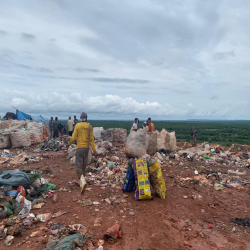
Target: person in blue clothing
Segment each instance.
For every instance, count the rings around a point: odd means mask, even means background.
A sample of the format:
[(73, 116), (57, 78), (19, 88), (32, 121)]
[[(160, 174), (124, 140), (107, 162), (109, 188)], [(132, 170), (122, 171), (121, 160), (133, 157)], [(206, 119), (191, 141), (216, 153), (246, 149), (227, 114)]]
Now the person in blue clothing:
[(49, 122), (49, 139), (52, 139), (53, 137), (53, 118), (52, 116)]

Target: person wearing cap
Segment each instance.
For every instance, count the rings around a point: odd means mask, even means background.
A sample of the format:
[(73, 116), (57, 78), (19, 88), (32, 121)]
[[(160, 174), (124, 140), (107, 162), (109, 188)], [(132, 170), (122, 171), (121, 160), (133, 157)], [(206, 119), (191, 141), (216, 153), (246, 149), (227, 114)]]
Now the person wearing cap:
[(151, 118), (148, 118), (147, 122), (148, 126), (148, 132), (153, 132), (155, 130), (154, 125), (151, 120)]
[(147, 122), (145, 121), (142, 126), (142, 130), (143, 129), (147, 127)]
[(86, 173), (86, 168), (89, 149), (90, 145), (95, 155), (97, 154), (96, 149), (94, 138), (93, 130), (92, 126), (88, 123), (87, 122), (87, 114), (83, 111), (81, 114), (81, 123), (77, 123), (75, 126), (73, 134), (69, 142), (69, 146), (77, 140), (77, 149), (75, 155), (76, 158), (75, 165), (77, 177), (80, 179), (82, 174), (84, 177)]

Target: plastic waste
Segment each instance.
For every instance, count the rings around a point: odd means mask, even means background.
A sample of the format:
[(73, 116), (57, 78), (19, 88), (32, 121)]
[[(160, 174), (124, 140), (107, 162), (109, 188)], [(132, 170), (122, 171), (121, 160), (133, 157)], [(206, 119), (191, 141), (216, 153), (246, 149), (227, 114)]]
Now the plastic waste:
[(96, 218), (94, 222), (94, 227), (101, 226), (102, 220), (101, 218)]
[(66, 211), (59, 211), (55, 213), (51, 216), (54, 218), (59, 217), (69, 212)]
[(52, 200), (55, 204), (58, 200), (58, 196), (57, 195), (50, 192), (48, 192), (48, 193), (52, 199)]
[(16, 201), (19, 203), (24, 205), (24, 207), (20, 212), (19, 214), (23, 215), (24, 214), (29, 213), (32, 207), (32, 205), (31, 201), (27, 200), (24, 196), (21, 195), (23, 194), (19, 193), (16, 198)]
[(81, 224), (72, 224), (74, 225), (69, 225), (69, 227), (71, 230), (79, 232), (80, 234), (84, 236), (87, 232), (88, 229), (84, 226)]
[(107, 166), (111, 169), (115, 168), (115, 164), (112, 162), (108, 162)]
[(52, 218), (52, 214), (50, 213), (47, 213), (43, 214), (37, 215), (37, 218), (42, 222), (46, 222)]
[(119, 224), (115, 224), (110, 228), (108, 228), (108, 229), (104, 235), (105, 238), (107, 239), (112, 238), (110, 239), (116, 240), (117, 238), (121, 238), (122, 236), (122, 232)]
[(10, 236), (10, 235), (6, 237), (5, 244), (6, 246), (10, 246), (13, 242), (14, 240), (14, 236)]
[(224, 186), (221, 184), (215, 183), (214, 185), (214, 189), (217, 191), (224, 189)]
[(26, 191), (24, 187), (20, 186), (17, 188), (17, 192), (18, 194), (21, 193), (25, 198), (26, 196)]
[(0, 232), (0, 240), (5, 238), (7, 234), (8, 228), (7, 230), (7, 226), (6, 228), (1, 227)]
[(7, 197), (9, 197), (11, 199), (15, 199), (18, 194), (19, 193), (15, 190), (11, 190), (6, 192)]
[(202, 156), (206, 159), (212, 159), (208, 156), (206, 155)]
[(51, 190), (56, 190), (56, 188), (57, 188), (55, 184), (47, 183), (46, 183), (42, 185), (42, 189), (43, 188), (45, 193), (49, 193), (47, 192)]
[(84, 176), (82, 175), (81, 174), (80, 183), (81, 194), (84, 193), (85, 190), (87, 186), (87, 183)]
[(0, 219), (2, 219), (6, 217), (7, 215), (7, 208), (1, 205), (0, 206)]

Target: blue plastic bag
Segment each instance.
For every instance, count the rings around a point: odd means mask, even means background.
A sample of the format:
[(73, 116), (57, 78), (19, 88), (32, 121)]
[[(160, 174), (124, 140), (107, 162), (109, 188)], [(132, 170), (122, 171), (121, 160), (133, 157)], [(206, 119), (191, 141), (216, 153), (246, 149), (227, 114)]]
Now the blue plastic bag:
[(122, 191), (125, 192), (129, 192), (133, 191), (135, 184), (135, 179), (134, 172), (131, 166), (129, 164), (128, 166), (126, 176), (124, 180), (123, 186), (122, 187)]
[(23, 172), (18, 170), (8, 170), (6, 171), (2, 171), (4, 172), (0, 173), (0, 184), (3, 185), (15, 186), (18, 187), (18, 186), (29, 187), (31, 183), (29, 178), (26, 173)]

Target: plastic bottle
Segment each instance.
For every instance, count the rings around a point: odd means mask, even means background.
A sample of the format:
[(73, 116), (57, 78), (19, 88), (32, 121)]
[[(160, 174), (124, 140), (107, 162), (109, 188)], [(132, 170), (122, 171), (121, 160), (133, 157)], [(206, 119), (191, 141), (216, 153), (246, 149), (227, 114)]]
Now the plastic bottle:
[(58, 200), (58, 199), (57, 195), (50, 192), (48, 192), (48, 193), (52, 199), (52, 200), (55, 204)]
[(43, 214), (37, 215), (37, 218), (42, 222), (46, 222), (51, 219), (52, 215), (51, 213), (47, 213)]

